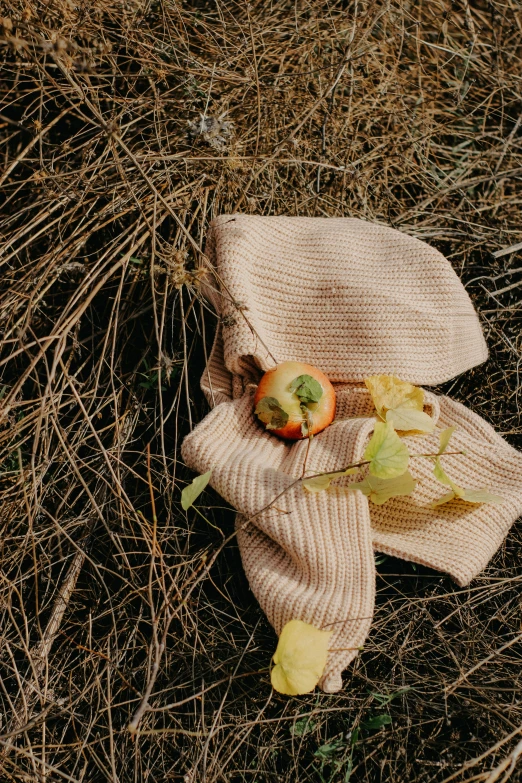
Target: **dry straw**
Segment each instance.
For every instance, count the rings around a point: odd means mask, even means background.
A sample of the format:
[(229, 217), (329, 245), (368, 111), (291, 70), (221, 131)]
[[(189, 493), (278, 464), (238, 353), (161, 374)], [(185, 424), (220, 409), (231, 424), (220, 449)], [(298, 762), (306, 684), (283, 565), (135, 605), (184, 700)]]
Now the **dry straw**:
[(377, 617), (371, 640), (341, 695), (281, 700), (270, 691), (267, 668), (276, 640), (246, 586), (233, 536), (231, 513), (213, 493), (202, 496), (198, 512), (182, 513), (179, 493), (191, 475), (179, 461), (179, 440), (208, 410), (197, 386), (215, 321), (210, 304), (201, 300), (196, 265), (211, 217), (235, 210), (266, 215), (351, 216), (394, 226), (436, 246), (449, 257), (478, 309), (492, 356), (487, 364), (442, 388), (489, 420), (514, 445), (520, 444), (520, 259), (512, 249), (520, 244), (520, 69), (522, 17), (516, 0), (405, 2), (232, 2), (9, 0), (0, 9), (2, 170), (1, 279), (1, 473), (0, 732), (2, 781), (139, 781), (144, 780), (227, 781), (379, 781), (500, 781), (516, 776), (520, 733), (520, 530), (516, 527), (487, 573), (463, 590), (438, 574), (389, 559), (378, 563)]

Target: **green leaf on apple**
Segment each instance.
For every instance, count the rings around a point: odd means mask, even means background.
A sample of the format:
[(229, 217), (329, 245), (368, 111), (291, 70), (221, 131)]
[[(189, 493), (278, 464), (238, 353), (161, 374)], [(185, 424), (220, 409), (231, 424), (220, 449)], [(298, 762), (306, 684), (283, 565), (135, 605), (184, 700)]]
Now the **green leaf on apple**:
[(258, 403), (255, 409), (255, 413), (261, 421), (265, 424), (266, 428), (270, 430), (283, 428), (287, 424), (289, 417), (280, 405), (278, 399), (268, 396), (261, 399)]
[(289, 391), (295, 394), (299, 399), (301, 403), (306, 405), (319, 402), (323, 394), (323, 389), (320, 383), (310, 375), (305, 374), (299, 376), (292, 381), (289, 387)]

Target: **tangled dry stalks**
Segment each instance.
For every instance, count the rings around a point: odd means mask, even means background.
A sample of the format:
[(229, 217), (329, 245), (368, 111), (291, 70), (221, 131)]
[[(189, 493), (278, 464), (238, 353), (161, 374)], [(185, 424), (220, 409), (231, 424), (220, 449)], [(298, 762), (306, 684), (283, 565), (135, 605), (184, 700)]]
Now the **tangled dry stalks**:
[(379, 556), (378, 610), (371, 635), (341, 694), (288, 699), (271, 692), (267, 668), (276, 640), (248, 589), (233, 540), (216, 558), (217, 547), (232, 531), (232, 513), (212, 491), (203, 496), (200, 513), (180, 509), (180, 491), (190, 476), (179, 461), (177, 448), (184, 433), (207, 412), (197, 384), (216, 319), (199, 294), (202, 252), (208, 221), (216, 214), (236, 210), (266, 214), (353, 216), (386, 223), (434, 244), (448, 255), (478, 308), (492, 354), (488, 363), (441, 388), (475, 409), (521, 448), (521, 263), (515, 251), (498, 252), (521, 243), (522, 6), (518, 0), (413, 0), (232, 2), (225, 0), (8, 0), (1, 4), (2, 99), (1, 356), (0, 763), (2, 781), (252, 781), (419, 781), (426, 782), (519, 780), (522, 725), (521, 632), (522, 529), (516, 527), (488, 570), (464, 591), (440, 574)]

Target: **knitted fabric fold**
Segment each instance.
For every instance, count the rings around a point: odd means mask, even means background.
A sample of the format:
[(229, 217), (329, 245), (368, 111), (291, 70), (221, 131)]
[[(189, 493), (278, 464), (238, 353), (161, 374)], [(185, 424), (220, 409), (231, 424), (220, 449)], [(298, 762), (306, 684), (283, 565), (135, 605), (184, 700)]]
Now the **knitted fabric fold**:
[(361, 476), (344, 477), (322, 493), (310, 493), (299, 484), (308, 442), (283, 442), (264, 430), (253, 414), (252, 396), (262, 371), (283, 360), (299, 360), (317, 365), (335, 384), (337, 402), (336, 421), (311, 441), (306, 472), (334, 471), (361, 460), (376, 421), (372, 399), (361, 381), (370, 374), (389, 373), (419, 385), (441, 382), (485, 360), (488, 351), (472, 303), (447, 260), (434, 249), (398, 231), (352, 219), (271, 218), (237, 215), (220, 217), (212, 224), (206, 248), (216, 272), (206, 291), (222, 319), (201, 385), (213, 409), (181, 445), (185, 463), (200, 474), (212, 469), (211, 485), (239, 512), (236, 521), (239, 547), (249, 584), (277, 634), (294, 617), (333, 631), (328, 661), (320, 686), (329, 693), (342, 688), (341, 674), (362, 646), (371, 626), (375, 592), (374, 549), (442, 570), (463, 586), (484, 568), (522, 510), (522, 457), (480, 417), (452, 399), (425, 391), (425, 409), (436, 425), (433, 435), (405, 437), (411, 455), (437, 452), (440, 431), (456, 425), (450, 449), (467, 453), (443, 456), (448, 475), (469, 489), (487, 486), (504, 498), (501, 504), (470, 504), (458, 500), (434, 508), (430, 505), (448, 489), (435, 480), (432, 460), (413, 456), (409, 469), (418, 482), (412, 496), (394, 498), (378, 507), (359, 492), (346, 487)]
[[(182, 453), (186, 463), (199, 472), (212, 471), (212, 485), (232, 505), (241, 512), (237, 520), (239, 545), (244, 566), (251, 588), (278, 634), (288, 620), (299, 618), (318, 627), (334, 630), (330, 648), (337, 650), (330, 655), (322, 686), (326, 691), (335, 692), (342, 686), (341, 672), (356, 655), (370, 628), (374, 602), (375, 572), (368, 503), (360, 492), (347, 492), (341, 486), (320, 494), (306, 492), (301, 485), (291, 486), (301, 475), (307, 444), (304, 440), (290, 445), (263, 431), (252, 417), (252, 397), (248, 393), (238, 400), (219, 404), (184, 441)], [(369, 419), (337, 422), (315, 439), (307, 463), (310, 471), (319, 472), (359, 460), (373, 424)], [(280, 501), (263, 513), (257, 513), (288, 488)], [(254, 516), (251, 524), (244, 522)]]
[(393, 372), (402, 379), (419, 385), (441, 383), (487, 359), (487, 348), (476, 313), (466, 291), (448, 261), (438, 251), (419, 240), (391, 228), (348, 218), (263, 217), (237, 214), (223, 215), (212, 222), (205, 249), (215, 269), (222, 295), (212, 297), (223, 321), (224, 364), (231, 373), (242, 377), (251, 357), (259, 369), (268, 370), (276, 361), (299, 360), (320, 367), (332, 382), (361, 382), (371, 374)]

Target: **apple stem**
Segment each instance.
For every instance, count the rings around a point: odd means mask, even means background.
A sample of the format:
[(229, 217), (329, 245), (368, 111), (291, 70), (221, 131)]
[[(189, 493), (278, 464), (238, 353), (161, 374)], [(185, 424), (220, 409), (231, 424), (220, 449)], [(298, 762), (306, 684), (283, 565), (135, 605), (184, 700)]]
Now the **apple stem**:
[(310, 447), (313, 435), (311, 430), (312, 428), (312, 414), (306, 407), (305, 411), (306, 421), (308, 433), (308, 442), (304, 460), (303, 467), (301, 475), (301, 479), (305, 477), (307, 461), (309, 455)]

